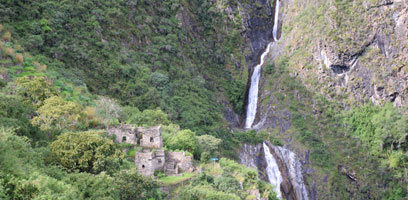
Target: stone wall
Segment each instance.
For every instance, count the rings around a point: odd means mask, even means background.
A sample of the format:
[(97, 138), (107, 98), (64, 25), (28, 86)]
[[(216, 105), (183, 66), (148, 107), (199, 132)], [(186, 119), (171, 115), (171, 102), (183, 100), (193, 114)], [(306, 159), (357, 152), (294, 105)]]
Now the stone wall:
[(138, 133), (138, 129), (132, 126), (128, 125), (119, 125), (118, 127), (114, 127), (108, 128), (106, 130), (108, 135), (110, 136), (114, 135), (116, 136), (115, 141), (119, 143), (127, 143), (132, 144), (136, 146), (137, 144)]
[(160, 126), (156, 126), (154, 127), (144, 128), (142, 127), (138, 128), (138, 132), (142, 135), (140, 142), (141, 147), (152, 148), (161, 148), (163, 147), (163, 143), (161, 135), (161, 128)]
[(165, 151), (163, 150), (157, 150), (155, 151), (144, 151), (136, 152), (135, 157), (135, 163), (137, 167), (138, 172), (147, 176), (153, 176), (155, 171), (158, 170), (163, 170), (164, 166), (166, 162), (165, 157)]
[[(177, 173), (188, 172), (192, 172), (194, 168), (193, 169), (192, 157), (190, 156), (186, 156), (184, 152), (168, 152), (166, 156), (167, 163), (166, 165), (168, 166), (170, 163), (170, 165), (175, 164), (175, 166), (174, 168), (177, 175)], [(169, 168), (171, 167), (165, 167), (165, 173), (167, 168)], [(167, 171), (171, 173), (171, 172), (167, 170)]]

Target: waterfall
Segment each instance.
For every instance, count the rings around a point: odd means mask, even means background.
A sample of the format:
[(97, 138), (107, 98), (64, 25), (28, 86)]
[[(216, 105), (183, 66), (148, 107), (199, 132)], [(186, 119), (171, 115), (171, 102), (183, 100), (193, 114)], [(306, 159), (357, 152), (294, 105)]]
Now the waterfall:
[(279, 0), (274, 0), (276, 1), (275, 10), (274, 22), (273, 31), (273, 36), (275, 41), (278, 41), (277, 34), (278, 34), (278, 30), (279, 16), (279, 10), (280, 4)]
[(270, 150), (267, 144), (264, 141), (263, 145), (265, 156), (267, 163), (267, 165), (266, 172), (270, 183), (275, 187), (274, 190), (276, 193), (278, 198), (281, 199), (282, 199), (281, 190), (280, 191), (280, 186), (283, 180), (282, 176), (279, 169), (277, 162), (273, 156), (270, 152)]
[(279, 147), (273, 147), (277, 157), (278, 157), (283, 161), (285, 165), (288, 169), (289, 174), (291, 183), (294, 188), (296, 195), (299, 200), (307, 200), (309, 199), (306, 187), (302, 173), (302, 165), (297, 157), (295, 153), (285, 148)]
[(260, 62), (259, 64), (255, 66), (254, 70), (251, 77), (250, 87), (248, 97), (247, 115), (246, 116), (245, 128), (251, 128), (253, 123), (254, 122), (257, 110), (258, 96), (259, 84), (261, 72), (261, 68), (264, 63), (266, 57), (270, 51), (271, 49), (272, 43), (268, 43), (266, 50), (262, 53), (261, 57)]

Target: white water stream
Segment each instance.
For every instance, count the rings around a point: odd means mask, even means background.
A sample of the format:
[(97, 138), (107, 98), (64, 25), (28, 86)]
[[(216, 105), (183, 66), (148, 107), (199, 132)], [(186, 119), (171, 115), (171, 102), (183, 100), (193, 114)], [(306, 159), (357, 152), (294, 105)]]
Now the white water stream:
[[(266, 57), (269, 53), (271, 49), (272, 42), (267, 45), (267, 46), (266, 50), (262, 53), (261, 57), (260, 62), (259, 64), (255, 66), (253, 73), (251, 77), (251, 82), (248, 97), (247, 116), (246, 114), (245, 128), (251, 128), (255, 119), (256, 114), (257, 110), (259, 84), (261, 73), (261, 68), (264, 63)], [(279, 0), (276, 0), (275, 13), (273, 31), (273, 35), (274, 41), (278, 41), (277, 34), (278, 34), (279, 10), (280, 3)]]
[(278, 0), (276, 0), (275, 12), (274, 21), (273, 32), (273, 36), (275, 41), (278, 41), (277, 35), (278, 33), (278, 29), (279, 17), (279, 13), (280, 1)]
[(269, 181), (274, 187), (274, 191), (276, 192), (278, 198), (281, 199), (282, 199), (281, 191), (280, 190), (280, 186), (283, 180), (283, 178), (281, 174), (277, 163), (275, 159), (271, 153), (270, 154), (270, 150), (267, 144), (264, 141), (263, 145), (265, 156), (267, 162), (267, 166), (266, 171)]
[(253, 123), (254, 122), (257, 110), (258, 96), (259, 84), (261, 72), (261, 68), (264, 63), (266, 57), (269, 53), (271, 49), (272, 43), (268, 43), (266, 50), (262, 53), (261, 57), (260, 62), (259, 64), (255, 66), (254, 70), (251, 77), (251, 82), (248, 97), (248, 102), (247, 113), (246, 117), (245, 128), (251, 128)]

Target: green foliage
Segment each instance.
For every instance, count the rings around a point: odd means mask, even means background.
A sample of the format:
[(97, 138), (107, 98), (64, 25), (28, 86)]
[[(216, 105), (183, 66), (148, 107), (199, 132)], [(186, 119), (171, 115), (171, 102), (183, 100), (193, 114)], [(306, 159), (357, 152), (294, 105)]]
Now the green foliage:
[(34, 110), (31, 105), (24, 104), (21, 98), (14, 96), (0, 95), (0, 127), (4, 127), (13, 128), (17, 135), (26, 136), (31, 139), (37, 140), (41, 138), (42, 136), (41, 132), (30, 124), (29, 118), (34, 115)]
[(234, 133), (235, 138), (237, 138), (241, 143), (256, 144), (262, 143), (262, 142), (266, 140), (268, 141), (270, 137), (268, 133), (264, 131), (257, 132), (254, 130), (251, 130), (247, 131), (238, 131)]
[(138, 108), (134, 107), (128, 107), (128, 106), (123, 108), (122, 121), (127, 122), (125, 123), (132, 124), (138, 126), (149, 126), (164, 125), (168, 125), (170, 122), (168, 118), (168, 115), (161, 110), (159, 108), (154, 110), (148, 109), (147, 109), (142, 112), (140, 112)]
[(196, 152), (197, 146), (197, 140), (195, 136), (195, 133), (190, 130), (186, 129), (188, 130), (181, 130), (177, 132), (177, 133), (170, 136), (167, 136), (165, 141), (164, 142), (165, 145), (168, 149), (173, 150), (184, 150), (194, 154)]
[(211, 157), (210, 153), (208, 152), (202, 152), (200, 155), (200, 159), (201, 163), (205, 163), (204, 164), (209, 162)]
[(91, 131), (86, 132), (72, 133), (65, 133), (59, 136), (57, 140), (50, 145), (51, 149), (51, 156), (55, 161), (57, 163), (67, 170), (72, 171), (79, 170), (80, 172), (99, 173), (103, 171), (111, 173), (116, 170), (121, 163), (124, 156), (111, 140), (101, 137), (101, 132)]
[(79, 191), (79, 195), (81, 199), (91, 199), (95, 200), (102, 199), (109, 200), (118, 199), (119, 191), (115, 187), (115, 178), (103, 173), (96, 175), (91, 174), (87, 173), (74, 173), (68, 175), (69, 181), (71, 184), (76, 186), (80, 192)]
[[(187, 180), (191, 179), (195, 174), (193, 173), (184, 173), (180, 176), (165, 176), (164, 173), (162, 174), (159, 173), (158, 176), (159, 176), (159, 180), (165, 185), (173, 185), (178, 184)], [(160, 176), (161, 174), (161, 178)]]
[(44, 77), (21, 77), (23, 78), (18, 78), (14, 83), (16, 88), (12, 88), (15, 86), (11, 86), (13, 91), (14, 90), (16, 94), (22, 97), (23, 97), (25, 103), (32, 104), (37, 108), (41, 107), (46, 99), (56, 95), (58, 94), (57, 90), (48, 82), (46, 80)]
[(149, 177), (145, 177), (137, 173), (136, 169), (132, 168), (134, 169), (122, 171), (115, 175), (115, 182), (117, 187), (119, 191), (119, 196), (121, 200), (144, 199), (150, 199), (150, 198), (158, 200), (163, 198), (163, 196), (159, 189), (159, 185), (156, 181)]
[(69, 102), (64, 100), (60, 97), (54, 96), (45, 100), (43, 105), (37, 110), (38, 116), (35, 116), (31, 121), (32, 125), (39, 126), (41, 130), (46, 131), (68, 129), (72, 129), (78, 126), (82, 113), (81, 114), (82, 109), (81, 106), (73, 102)]
[(207, 152), (212, 156), (218, 156), (219, 154), (218, 148), (222, 141), (222, 140), (210, 135), (202, 135), (197, 137), (197, 142), (198, 146), (197, 150), (197, 154), (202, 155), (202, 153)]
[(0, 158), (3, 162), (0, 166), (0, 196), (12, 199), (78, 199), (78, 190), (74, 187), (62, 181), (49, 176), (41, 172), (41, 156), (35, 152), (33, 150), (28, 142), (27, 138), (15, 135), (11, 130), (0, 127)]
[(371, 152), (375, 155), (380, 155), (384, 151), (398, 149), (405, 151), (408, 151), (408, 142), (406, 138), (408, 130), (408, 118), (406, 115), (402, 115), (397, 109), (393, 107), (390, 102), (382, 107), (378, 107), (371, 105), (366, 105), (362, 107), (353, 109), (348, 113), (348, 117), (346, 119), (346, 123), (350, 125), (350, 128), (353, 134), (365, 143), (370, 146)]
[(241, 186), (238, 180), (232, 177), (228, 177), (220, 176), (221, 177), (217, 177), (214, 182), (215, 187), (220, 191), (228, 193), (233, 193), (241, 189)]
[[(240, 33), (242, 29), (238, 22), (233, 22), (211, 2), (199, 0), (184, 2), (179, 0), (162, 2), (132, 1), (118, 3), (106, 1), (70, 2), (63, 2), (52, 0), (23, 3), (13, 1), (5, 2), (1, 11), (2, 15), (0, 22), (11, 28), (25, 48), (43, 61), (47, 61), (47, 66), (59, 74), (55, 83), (61, 90), (62, 96), (70, 100), (78, 100), (82, 104), (91, 103), (88, 94), (80, 95), (76, 89), (86, 85), (91, 92), (116, 98), (124, 105), (134, 106), (141, 110), (160, 108), (169, 115), (170, 119), (175, 121), (183, 127), (192, 130), (200, 135), (209, 132), (225, 129), (222, 117), (222, 107), (217, 103), (221, 98), (229, 100), (237, 112), (242, 112), (246, 81), (244, 67), (225, 67), (234, 66), (233, 57), (243, 64), (244, 57), (240, 54), (244, 44)], [(188, 11), (185, 16), (192, 25), (180, 26), (178, 15), (181, 7)], [(73, 81), (78, 84), (68, 84)]]
[(239, 196), (235, 195), (236, 194), (231, 194), (219, 191), (208, 185), (199, 185), (194, 187), (190, 186), (185, 188), (180, 192), (179, 197), (182, 200), (216, 200), (221, 199), (240, 200)]
[(398, 178), (408, 179), (407, 174), (408, 162), (408, 158), (407, 154), (408, 148), (407, 134), (408, 130), (408, 115), (403, 114), (389, 103), (381, 107), (368, 104), (358, 108), (354, 108), (345, 114), (344, 122), (348, 125), (353, 136), (361, 140), (366, 145), (367, 145), (370, 151), (369, 153), (382, 159), (385, 164), (394, 171), (394, 176)]

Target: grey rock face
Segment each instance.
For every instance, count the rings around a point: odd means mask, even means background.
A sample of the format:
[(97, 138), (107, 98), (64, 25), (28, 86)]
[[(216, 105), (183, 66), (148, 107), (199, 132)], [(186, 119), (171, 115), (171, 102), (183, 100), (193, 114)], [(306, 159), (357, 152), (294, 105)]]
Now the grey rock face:
[[(294, 152), (282, 147), (278, 147), (274, 146), (268, 142), (266, 142), (268, 148), (275, 159), (277, 163), (282, 176), (283, 180), (280, 186), (279, 185), (283, 199), (294, 200), (300, 200), (315, 199), (313, 194), (310, 198), (305, 184), (303, 176), (303, 168), (302, 164)], [(265, 157), (264, 148), (262, 144), (255, 145), (243, 144), (240, 151), (239, 159), (240, 163), (258, 170), (259, 175), (262, 180), (268, 181), (268, 177), (266, 171), (268, 164)]]
[(246, 61), (248, 66), (253, 67), (258, 63), (259, 57), (262, 53), (266, 47), (268, 43), (272, 41), (273, 20), (273, 9), (271, 6), (271, 0), (259, 0), (255, 2), (239, 3), (235, 6), (231, 6), (227, 9), (231, 12), (237, 10), (238, 10), (240, 15), (242, 19), (242, 24), (243, 34), (247, 41), (249, 46), (250, 52), (245, 55)]

